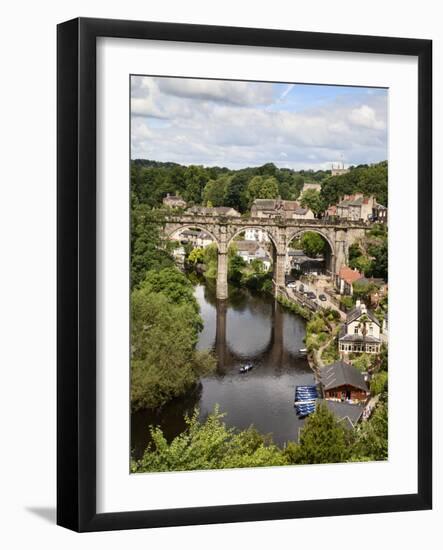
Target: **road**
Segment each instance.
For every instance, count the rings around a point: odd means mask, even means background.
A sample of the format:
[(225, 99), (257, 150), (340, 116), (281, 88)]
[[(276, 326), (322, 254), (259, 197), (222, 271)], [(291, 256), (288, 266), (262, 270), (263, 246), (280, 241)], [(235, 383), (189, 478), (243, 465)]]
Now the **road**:
[[(317, 304), (323, 308), (330, 308), (338, 311), (342, 320), (346, 319), (345, 313), (340, 310), (331, 300), (329, 296), (325, 291), (326, 288), (330, 288), (330, 281), (328, 277), (324, 276), (320, 276), (315, 278), (313, 282), (304, 282), (296, 281), (296, 289), (297, 291), (302, 283), (304, 287), (304, 292), (313, 292), (317, 297), (317, 298), (312, 301)], [(286, 287), (288, 293), (291, 298), (295, 299), (293, 289)], [(319, 300), (318, 295), (322, 294), (326, 297), (326, 301)]]

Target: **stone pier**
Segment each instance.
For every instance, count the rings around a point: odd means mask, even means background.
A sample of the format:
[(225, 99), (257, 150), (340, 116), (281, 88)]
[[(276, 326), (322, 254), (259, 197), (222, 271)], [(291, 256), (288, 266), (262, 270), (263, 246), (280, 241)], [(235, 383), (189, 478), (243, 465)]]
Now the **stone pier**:
[(219, 250), (218, 257), (217, 279), (216, 284), (216, 297), (220, 300), (224, 300), (228, 298), (228, 283), (227, 279), (228, 273), (228, 256), (226, 252), (220, 252)]

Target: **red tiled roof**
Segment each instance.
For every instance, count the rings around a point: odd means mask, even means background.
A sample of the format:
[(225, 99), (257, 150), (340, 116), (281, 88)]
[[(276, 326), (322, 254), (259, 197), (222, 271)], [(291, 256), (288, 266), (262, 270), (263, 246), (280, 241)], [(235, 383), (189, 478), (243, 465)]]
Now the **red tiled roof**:
[(354, 270), (347, 266), (342, 266), (340, 269), (339, 273), (339, 277), (349, 284), (351, 284), (356, 281), (363, 277), (363, 276), (358, 270)]

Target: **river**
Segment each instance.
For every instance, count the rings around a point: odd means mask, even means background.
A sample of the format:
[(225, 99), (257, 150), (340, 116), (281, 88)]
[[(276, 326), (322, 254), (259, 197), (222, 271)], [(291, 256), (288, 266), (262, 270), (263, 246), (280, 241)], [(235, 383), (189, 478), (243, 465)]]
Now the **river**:
[[(295, 385), (314, 383), (314, 377), (305, 357), (300, 357), (299, 349), (304, 347), (305, 320), (286, 311), (270, 296), (251, 294), (248, 290), (231, 288), (228, 301), (216, 301), (214, 288), (200, 284), (195, 287), (195, 295), (200, 307), (205, 327), (199, 336), (198, 349), (212, 349), (217, 357), (217, 368), (215, 373), (202, 379), (199, 387), (185, 396), (171, 402), (158, 411), (144, 410), (131, 415), (131, 445), (135, 459), (140, 457), (150, 440), (148, 426), (153, 424), (161, 426), (167, 439), (170, 440), (185, 429), (184, 414), (191, 414), (195, 407), (199, 407), (201, 420), (218, 404), (221, 412), (226, 413), (225, 423), (243, 430), (253, 424), (262, 434), (271, 434), (275, 443), (281, 446), (289, 440), (296, 440), (300, 424), (293, 407)], [(245, 374), (239, 373), (239, 367), (246, 362), (252, 362), (255, 369)]]

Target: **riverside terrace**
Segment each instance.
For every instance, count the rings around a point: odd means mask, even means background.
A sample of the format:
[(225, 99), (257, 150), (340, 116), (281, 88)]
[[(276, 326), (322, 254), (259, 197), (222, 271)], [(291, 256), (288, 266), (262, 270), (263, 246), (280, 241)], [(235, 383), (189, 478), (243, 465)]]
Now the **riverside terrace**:
[[(259, 217), (235, 217), (216, 215), (185, 214), (165, 216), (160, 219), (156, 216), (152, 216), (152, 223), (161, 224), (165, 238), (173, 238), (174, 234), (186, 228), (198, 228), (210, 235), (217, 246), (218, 252), (217, 299), (226, 299), (228, 294), (227, 272), (228, 268), (227, 252), (230, 244), (236, 236), (249, 229), (259, 229), (266, 231), (273, 246), (274, 283), (276, 295), (285, 285), (285, 264), (289, 244), (294, 238), (298, 238), (304, 233), (309, 231), (318, 233), (324, 238), (328, 245), (325, 256), (327, 269), (333, 276), (347, 263), (349, 247), (359, 239), (371, 228), (371, 224), (365, 221), (301, 219), (286, 219), (279, 216), (274, 216), (267, 218)], [(145, 219), (148, 224), (150, 219)]]

